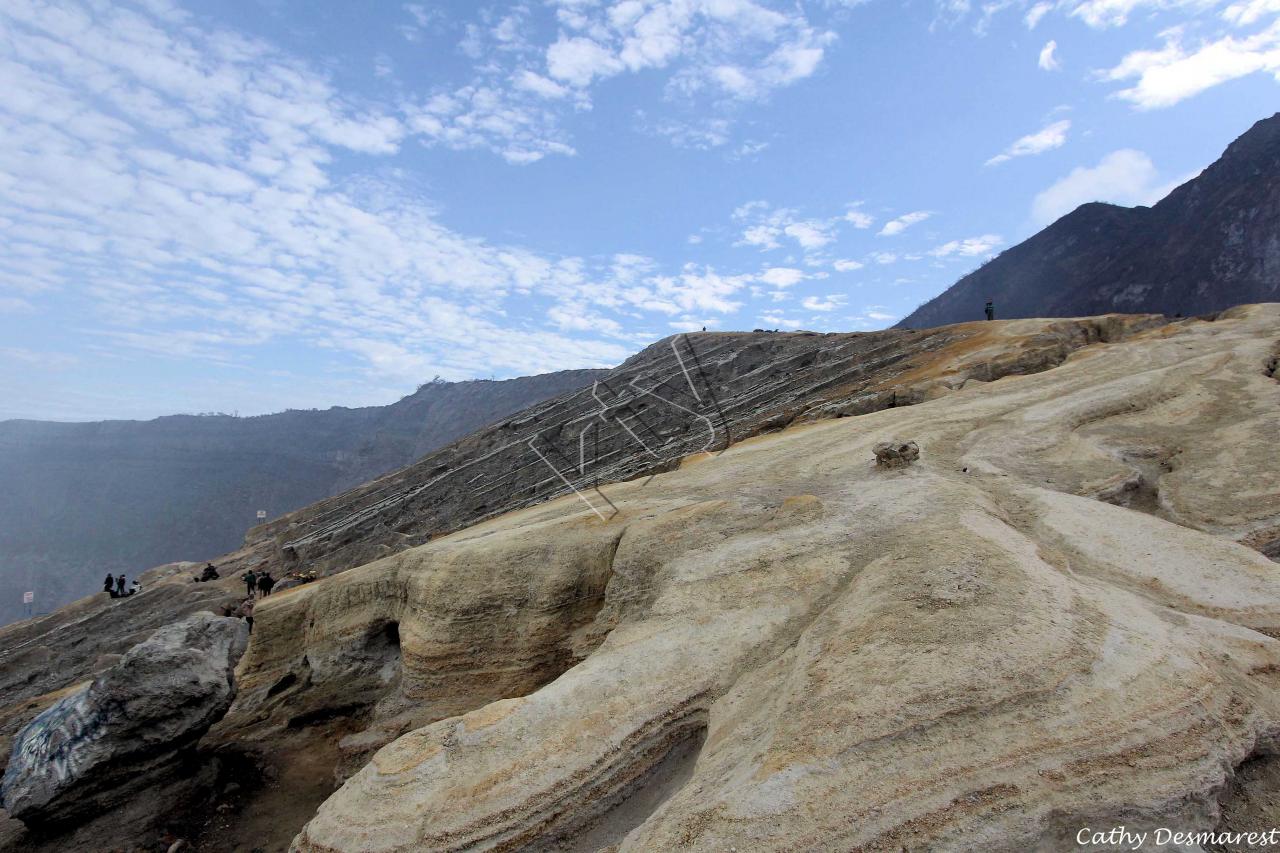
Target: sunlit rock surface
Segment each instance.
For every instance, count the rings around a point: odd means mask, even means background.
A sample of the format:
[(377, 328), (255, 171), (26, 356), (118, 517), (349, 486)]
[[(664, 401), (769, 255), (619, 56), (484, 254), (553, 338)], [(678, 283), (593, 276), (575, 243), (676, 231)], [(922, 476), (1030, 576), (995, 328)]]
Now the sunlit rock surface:
[[(974, 384), (929, 403), (794, 428), (686, 461), (678, 471), (603, 487), (612, 509), (600, 517), (574, 495), (512, 513), (265, 602), (241, 672), (243, 691), (221, 726), (286, 726), (342, 703), (364, 703), (366, 727), (344, 743), (353, 758), (386, 742), (321, 808), (293, 843), (299, 852), (556, 848), (1061, 850), (1085, 824), (1211, 829), (1219, 819), (1218, 798), (1242, 760), (1273, 749), (1280, 721), (1280, 567), (1262, 554), (1280, 538), (1280, 385), (1266, 371), (1280, 336), (1280, 305), (1236, 308), (1213, 322), (1188, 321), (1080, 352), (1052, 371)], [(872, 447), (900, 435), (918, 442), (921, 457), (906, 469), (877, 468)]]
[[(634, 396), (603, 410), (589, 392), (538, 406), (383, 480), (259, 530), (243, 550), (223, 558), (224, 580), (194, 585), (185, 566), (160, 570), (134, 599), (89, 598), (37, 620), (0, 629), (0, 738), (118, 663), (122, 654), (161, 625), (242, 597), (239, 568), (286, 558), (282, 544), (297, 540), (294, 559), (336, 574), (260, 601), (250, 647), (236, 670), (237, 700), (194, 749), (193, 767), (219, 780), (208, 797), (162, 803), (198, 849), (310, 850), (555, 849), (1061, 849), (1082, 821), (1212, 828), (1226, 793), (1248, 783), (1266, 803), (1276, 712), (1277, 551), (1280, 547), (1278, 306), (1252, 306), (1210, 320), (1167, 321), (1149, 316), (975, 323), (924, 332), (860, 335), (710, 334), (663, 342), (619, 367), (613, 388)], [(119, 811), (53, 840), (23, 836), (21, 850), (93, 851), (141, 839)], [(920, 457), (902, 469), (877, 468), (874, 446), (890, 439), (916, 442)], [(639, 443), (617, 424), (641, 416), (658, 439)], [(714, 388), (724, 418), (706, 426), (711, 399), (671, 403)], [(23, 825), (0, 822), (0, 846)], [(663, 400), (639, 393), (673, 380)]]
[(330, 574), (377, 559), (513, 509), (534, 505), (566, 492), (669, 470), (681, 458), (799, 423), (850, 416), (923, 402), (968, 384), (1053, 368), (1080, 346), (1115, 340), (1166, 321), (1157, 315), (1114, 315), (1079, 319), (970, 323), (920, 331), (889, 330), (869, 333), (692, 333), (663, 340), (645, 349), (587, 387), (543, 402), (427, 456), (409, 467), (251, 530), (238, 563), (248, 566), (264, 563), (283, 570), (299, 566)]

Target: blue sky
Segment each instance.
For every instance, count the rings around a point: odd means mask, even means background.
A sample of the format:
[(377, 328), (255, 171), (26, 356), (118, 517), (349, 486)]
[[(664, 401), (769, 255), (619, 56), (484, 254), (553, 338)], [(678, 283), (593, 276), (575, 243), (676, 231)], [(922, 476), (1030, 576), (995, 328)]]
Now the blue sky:
[(1093, 0), (889, 3), (882, 0), (533, 0), (523, 3), (308, 3), (267, 0), (182, 5), (7, 1), (0, 6), (0, 418), (100, 419), (214, 410), (242, 412), (389, 402), (427, 380), (499, 377), (615, 363), (650, 342), (685, 329), (867, 330), (886, 327), (974, 267), (1086, 200), (1149, 204), (1211, 162), (1234, 137), (1278, 107), (1280, 0)]

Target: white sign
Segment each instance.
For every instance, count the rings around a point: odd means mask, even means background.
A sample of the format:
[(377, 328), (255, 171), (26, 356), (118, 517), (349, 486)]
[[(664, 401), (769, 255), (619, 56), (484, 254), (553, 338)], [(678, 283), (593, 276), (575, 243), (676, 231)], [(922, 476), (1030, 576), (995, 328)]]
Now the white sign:
[(23, 593), (23, 604), (29, 604), (33, 603), (34, 597), (34, 591), (28, 591)]
[(265, 519), (267, 516), (267, 512), (264, 510), (257, 510), (257, 519)]

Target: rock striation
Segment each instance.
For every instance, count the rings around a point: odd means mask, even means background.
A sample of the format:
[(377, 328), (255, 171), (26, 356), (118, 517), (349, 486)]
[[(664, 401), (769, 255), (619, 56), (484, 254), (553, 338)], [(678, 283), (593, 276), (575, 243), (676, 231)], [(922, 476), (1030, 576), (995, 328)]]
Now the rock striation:
[(971, 383), (1047, 369), (1062, 362), (1074, 350), (1103, 340), (1114, 340), (1166, 321), (1155, 315), (965, 324), (921, 332), (899, 331), (854, 334), (776, 333), (709, 333), (680, 335), (654, 344), (587, 387), (547, 401), (427, 456), (405, 469), (252, 530), (245, 543), (245, 566), (263, 563), (281, 571), (300, 566), (330, 574), (411, 547), (480, 520), (572, 492), (603, 516), (613, 511), (594, 489), (599, 484), (646, 476), (669, 469), (687, 454), (721, 451), (731, 443), (798, 423), (849, 416), (922, 402)]
[[(600, 488), (616, 511), (601, 518), (573, 495), (508, 514), (261, 603), (236, 702), (221, 727), (317, 713), (340, 696), (365, 703), (361, 749), (387, 742), (326, 801), (292, 845), (305, 853), (486, 849), (810, 849), (1053, 850), (1072, 846), (1078, 828), (1122, 822), (1131, 828), (1211, 829), (1220, 820), (1219, 796), (1244, 760), (1274, 750), (1280, 721), (1280, 567), (1244, 543), (1280, 536), (1279, 386), (1263, 372), (1280, 328), (1280, 305), (1237, 308), (1213, 322), (1187, 321), (1079, 352), (1051, 371), (979, 384), (919, 405), (808, 425), (738, 443), (717, 456), (691, 457), (673, 471)], [(908, 434), (929, 453), (889, 478), (869, 464), (876, 443)]]
[(235, 695), (234, 668), (248, 642), (248, 627), (244, 622), (202, 612), (164, 627), (128, 651), (114, 666), (43, 711), (17, 735), (0, 788), (0, 802), (9, 815), (35, 827), (67, 826), (90, 816), (104, 815), (139, 796), (141, 791), (178, 780), (177, 760), (225, 713)]

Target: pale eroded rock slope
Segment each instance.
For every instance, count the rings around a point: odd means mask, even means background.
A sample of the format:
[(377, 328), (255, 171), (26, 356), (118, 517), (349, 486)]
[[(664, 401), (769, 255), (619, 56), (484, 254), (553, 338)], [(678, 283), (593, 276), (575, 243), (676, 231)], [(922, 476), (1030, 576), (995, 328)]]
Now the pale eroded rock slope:
[[(1280, 305), (1236, 308), (1212, 322), (1186, 321), (1080, 351), (1052, 371), (967, 386), (932, 402), (794, 428), (687, 461), (678, 471), (603, 487), (618, 513), (602, 521), (572, 495), (505, 515), (263, 602), (224, 732), (303, 724), (354, 703), (373, 703), (364, 728), (342, 741), (352, 773), (293, 842), (299, 852), (545, 848), (646, 850), (1063, 849), (1084, 824), (1210, 828), (1218, 821), (1218, 797), (1240, 761), (1274, 748), (1280, 713), (1280, 566), (1266, 558), (1280, 539), (1280, 384), (1266, 372), (1280, 338)], [(870, 448), (888, 437), (918, 441), (922, 459), (902, 471), (875, 469)]]

